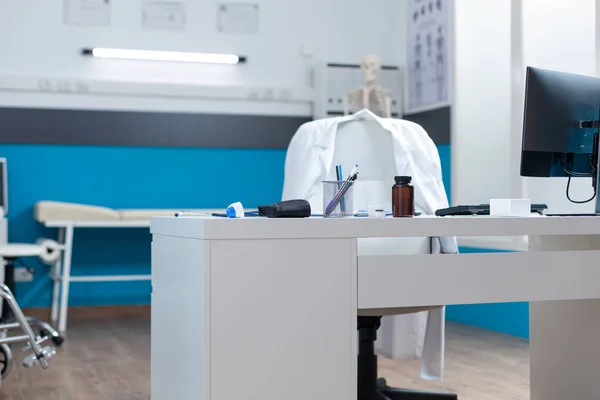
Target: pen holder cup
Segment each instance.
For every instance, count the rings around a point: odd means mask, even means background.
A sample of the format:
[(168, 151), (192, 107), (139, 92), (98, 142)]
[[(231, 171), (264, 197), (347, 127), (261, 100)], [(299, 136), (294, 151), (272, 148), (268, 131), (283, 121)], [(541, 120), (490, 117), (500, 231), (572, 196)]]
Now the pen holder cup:
[(354, 181), (323, 181), (323, 217), (341, 217), (352, 216), (354, 212), (353, 203), (353, 199)]

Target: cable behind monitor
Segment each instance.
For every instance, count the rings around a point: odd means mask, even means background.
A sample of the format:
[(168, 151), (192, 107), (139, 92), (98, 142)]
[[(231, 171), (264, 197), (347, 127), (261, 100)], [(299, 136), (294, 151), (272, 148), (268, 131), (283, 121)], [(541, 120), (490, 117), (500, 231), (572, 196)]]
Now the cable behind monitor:
[[(563, 170), (568, 177), (566, 189), (566, 196), (569, 201), (575, 204), (585, 204), (590, 202), (596, 198), (597, 194), (597, 184), (596, 180), (597, 168), (597, 150), (594, 149), (594, 154), (590, 157), (589, 162), (592, 173), (572, 172), (573, 164), (573, 155), (571, 154), (561, 155), (560, 159)], [(593, 181), (593, 196), (586, 200), (573, 200), (570, 195), (570, 186), (572, 177), (591, 177)], [(595, 149), (598, 149), (598, 133), (596, 133), (594, 139)]]

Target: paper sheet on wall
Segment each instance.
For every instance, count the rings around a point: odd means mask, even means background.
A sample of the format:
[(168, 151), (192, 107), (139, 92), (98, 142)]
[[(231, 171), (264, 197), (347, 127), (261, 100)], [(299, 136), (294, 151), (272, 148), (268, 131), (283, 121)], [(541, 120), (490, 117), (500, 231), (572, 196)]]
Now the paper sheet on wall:
[(452, 5), (452, 0), (410, 0), (408, 20), (407, 73), (407, 113), (416, 112), (421, 110), (438, 108), (449, 105), (450, 99), (449, 91), (450, 85), (448, 31), (449, 33), (449, 9)]
[(236, 34), (255, 34), (259, 32), (259, 5), (250, 3), (221, 3), (218, 7), (218, 25), (217, 27), (220, 32)]
[(64, 24), (86, 26), (108, 26), (110, 21), (110, 0), (65, 0), (64, 7)]
[(181, 2), (175, 1), (145, 1), (142, 5), (142, 25), (144, 29), (155, 30), (185, 31), (186, 15), (185, 5)]

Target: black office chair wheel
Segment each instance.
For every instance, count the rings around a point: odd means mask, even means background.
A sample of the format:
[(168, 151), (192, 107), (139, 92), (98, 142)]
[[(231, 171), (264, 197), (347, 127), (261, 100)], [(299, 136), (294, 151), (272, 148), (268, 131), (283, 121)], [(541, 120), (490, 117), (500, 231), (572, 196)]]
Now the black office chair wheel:
[(13, 360), (12, 351), (9, 345), (5, 344), (0, 345), (0, 375), (3, 380), (8, 376), (12, 368)]
[(42, 328), (40, 331), (40, 336), (43, 337), (47, 337), (51, 338), (51, 339), (56, 346), (60, 346), (64, 342), (65, 338), (59, 335), (55, 336), (50, 333), (47, 329)]
[(380, 388), (387, 388), (387, 382), (385, 378), (380, 377), (380, 378), (377, 379), (377, 387)]

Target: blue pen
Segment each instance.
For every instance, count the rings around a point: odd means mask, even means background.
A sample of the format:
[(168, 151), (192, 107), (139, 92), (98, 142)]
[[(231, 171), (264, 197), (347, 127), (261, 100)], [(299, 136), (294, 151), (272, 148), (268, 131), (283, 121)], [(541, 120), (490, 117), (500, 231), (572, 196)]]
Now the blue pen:
[(341, 180), (342, 182), (343, 176), (341, 170), (341, 165), (336, 165), (336, 180), (338, 181), (337, 188), (338, 186), (338, 191), (341, 189), (342, 185)]
[[(346, 212), (346, 206), (345, 197), (343, 197), (341, 201), (341, 206), (342, 212)], [(340, 182), (343, 178), (342, 166), (340, 163), (339, 168), (339, 176), (338, 180), (340, 180)]]
[(325, 210), (324, 215), (329, 215), (337, 206), (343, 198), (343, 197), (350, 188), (353, 183), (356, 179), (358, 174), (358, 163), (352, 170), (350, 175), (347, 179), (342, 185), (328, 205)]

